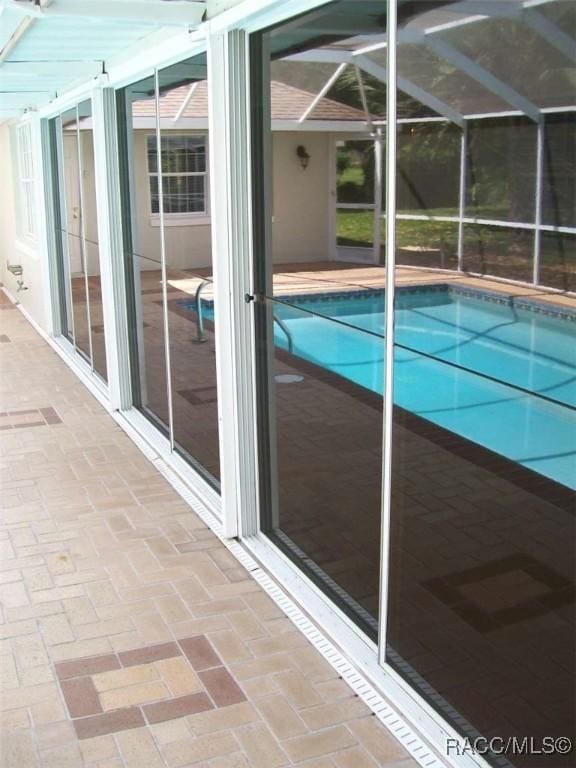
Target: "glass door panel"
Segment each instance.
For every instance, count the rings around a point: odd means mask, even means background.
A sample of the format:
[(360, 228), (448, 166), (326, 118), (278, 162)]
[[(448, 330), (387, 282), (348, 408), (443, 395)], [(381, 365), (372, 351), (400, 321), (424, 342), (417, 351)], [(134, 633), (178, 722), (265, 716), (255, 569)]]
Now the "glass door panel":
[[(209, 196), (209, 177), (208, 86), (205, 53), (159, 71), (161, 131), (161, 161), (163, 178), (164, 230), (166, 260), (167, 300), (173, 416), (174, 447), (214, 485), (218, 486), (220, 477), (215, 345), (215, 295), (213, 279)], [(173, 119), (182, 110), (180, 120)]]
[(208, 91), (205, 53), (158, 71), (155, 75), (127, 87), (118, 94), (120, 152), (122, 171), (122, 192), (126, 264), (131, 304), (130, 311), (132, 377), (135, 405), (169, 437), (171, 450), (179, 453), (212, 485), (219, 487), (218, 405), (216, 381), (214, 310), (209, 199), (208, 134)]
[[(576, 343), (573, 299), (532, 286), (535, 258), (541, 258), (544, 278), (565, 288), (570, 261), (550, 246), (551, 233), (537, 232), (540, 215), (559, 224), (567, 209), (553, 203), (567, 195), (565, 168), (553, 154), (552, 144), (558, 138), (557, 154), (567, 162), (574, 153), (574, 121), (554, 117), (562, 132), (548, 132), (548, 157), (538, 141), (544, 129), (528, 117), (497, 116), (473, 90), (466, 90), (467, 110), (474, 115), (462, 137), (463, 126), (435, 123), (408, 133), (399, 122), (397, 241), (394, 334), (394, 406), (392, 436), (392, 483), (386, 660), (458, 733), (471, 739), (482, 737), (482, 756), (492, 764), (529, 768), (568, 768), (574, 764), (574, 754), (540, 753), (544, 738), (574, 737), (576, 640), (575, 619), (576, 494)], [(461, 230), (443, 236), (452, 246), (445, 262), (404, 258), (406, 228), (419, 223), (406, 217), (406, 171), (413, 190), (429, 191), (429, 174), (441, 158), (447, 163), (443, 187), (431, 188), (438, 201), (430, 213), (453, 218), (458, 198), (466, 208)], [(496, 39), (493, 19), (452, 27), (446, 37), (479, 66), (491, 68), (506, 88), (515, 87), (526, 62), (541, 69), (541, 83), (555, 64), (526, 47), (523, 63), (508, 51), (519, 39)], [(434, 82), (438, 90), (456, 82), (449, 69), (417, 57), (401, 44), (398, 49), (399, 70), (418, 83)], [(435, 230), (420, 229), (412, 238), (431, 253), (437, 251)], [(434, 13), (423, 8), (414, 13), (410, 22), (422, 29), (432, 26)], [(534, 747), (501, 755), (499, 745), (513, 738)], [(463, 138), (465, 148), (463, 174), (454, 167)], [(458, 269), (458, 254), (463, 268), (478, 274), (474, 279)], [(485, 56), (499, 43), (499, 56)]]
[(71, 288), (69, 269), (68, 248), (68, 240), (66, 220), (66, 201), (62, 170), (64, 163), (63, 157), (64, 153), (62, 123), (64, 115), (60, 115), (49, 122), (51, 154), (52, 182), (52, 196), (54, 212), (55, 234), (55, 253), (58, 281), (61, 333), (73, 344), (74, 340)]
[[(165, 323), (163, 305), (162, 246), (159, 221), (151, 218), (151, 210), (158, 210), (158, 193), (149, 176), (150, 161), (147, 153), (156, 151), (155, 121), (156, 117), (155, 78), (151, 75), (119, 92), (118, 99), (120, 122), (120, 143), (124, 174), (124, 188), (123, 211), (127, 280), (131, 293), (131, 356), (135, 404), (168, 435), (170, 420), (168, 398), (168, 382), (166, 372), (166, 358)], [(145, 119), (147, 128), (137, 129), (137, 122)]]
[(67, 265), (73, 324), (74, 342), (77, 351), (91, 362), (90, 328), (86, 288), (86, 271), (83, 241), (82, 201), (81, 190), (81, 163), (79, 125), (77, 108), (75, 107), (62, 115), (61, 123), (62, 133), (62, 146), (64, 202), (65, 202), (63, 222), (66, 243)]
[(56, 263), (59, 283), (62, 334), (69, 339), (75, 348), (102, 380), (107, 380), (103, 309), (100, 275), (100, 262), (96, 200), (92, 107), (91, 100), (87, 100), (49, 121), (49, 132), (51, 148), (54, 218), (56, 231)]
[[(382, 195), (375, 195), (376, 179), (381, 178), (382, 111), (372, 114), (366, 102), (363, 76), (359, 69), (345, 63), (350, 54), (359, 51), (369, 33), (374, 41), (385, 41), (386, 25), (381, 3), (363, 4), (362, 12), (338, 1), (252, 39), (255, 198), (256, 290), (255, 312), (258, 365), (261, 488), (260, 495), (261, 529), (372, 639), (377, 639), (379, 610), (383, 392), (384, 382), (384, 270), (381, 257)], [(385, 78), (376, 81), (381, 97), (385, 104)], [(364, 253), (369, 266), (358, 263), (357, 252)], [(342, 53), (342, 63), (325, 63)]]
[(98, 237), (98, 225), (96, 205), (95, 170), (92, 107), (92, 100), (86, 100), (78, 105), (79, 125), (79, 146), (81, 162), (81, 187), (84, 259), (86, 270), (86, 280), (89, 311), (93, 368), (103, 380), (107, 380), (106, 358), (100, 263), (100, 255)]

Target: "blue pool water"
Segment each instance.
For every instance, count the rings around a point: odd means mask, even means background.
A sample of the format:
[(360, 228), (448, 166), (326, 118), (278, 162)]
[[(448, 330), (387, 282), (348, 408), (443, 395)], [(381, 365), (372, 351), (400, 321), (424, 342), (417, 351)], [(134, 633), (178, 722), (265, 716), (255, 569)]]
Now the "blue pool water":
[[(567, 486), (576, 488), (576, 322), (449, 290), (431, 290), (397, 293), (394, 400), (397, 405)], [(350, 298), (290, 297), (289, 304), (274, 302), (275, 312), (292, 334), (295, 354), (380, 394), (383, 390), (384, 294), (374, 292)], [(286, 349), (286, 334), (275, 324), (275, 343)]]

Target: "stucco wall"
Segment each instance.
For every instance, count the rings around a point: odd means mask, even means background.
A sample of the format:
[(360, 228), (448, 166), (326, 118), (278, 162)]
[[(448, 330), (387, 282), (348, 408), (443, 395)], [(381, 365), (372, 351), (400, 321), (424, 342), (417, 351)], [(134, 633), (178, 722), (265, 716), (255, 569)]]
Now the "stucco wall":
[[(134, 177), (136, 205), (135, 210), (137, 222), (136, 229), (138, 241), (135, 245), (135, 250), (141, 257), (139, 266), (143, 269), (158, 269), (160, 264), (160, 233), (158, 216), (153, 217), (150, 212), (150, 199), (147, 157), (147, 138), (151, 131), (137, 130), (134, 134), (134, 153), (136, 160), (134, 167)], [(167, 265), (174, 268), (196, 268), (209, 266), (211, 262), (211, 239), (209, 218), (202, 218), (203, 223), (198, 223), (198, 218), (181, 219), (181, 225), (173, 226), (175, 220), (166, 215), (165, 236)]]
[[(329, 135), (320, 133), (278, 132), (273, 135), (274, 178), (273, 187), (273, 257), (275, 263), (322, 260), (329, 258)], [(7, 126), (0, 126), (0, 166), (2, 170), (0, 185), (0, 277), (7, 288), (42, 327), (46, 328), (46, 284), (43, 280), (47, 266), (42, 227), (41, 203), (38, 199), (38, 230), (36, 243), (18, 237), (16, 223), (17, 196), (10, 145), (11, 134)], [(154, 226), (150, 211), (146, 153), (146, 131), (137, 131), (135, 137), (135, 154), (139, 159), (135, 166), (136, 208), (138, 241), (135, 248), (141, 255), (140, 266), (144, 269), (158, 269), (160, 264), (160, 229)], [(174, 269), (187, 269), (211, 266), (210, 222), (207, 218), (202, 224), (166, 227), (167, 265)], [(89, 241), (97, 241), (97, 235), (92, 136), (86, 132), (83, 136), (83, 186), (86, 235)], [(13, 264), (21, 264), (24, 270), (23, 278), (28, 290), (16, 294), (17, 278), (6, 271), (6, 260)], [(311, 158), (307, 169), (303, 171), (295, 151), (300, 143), (305, 146)], [(98, 273), (96, 246), (90, 246), (88, 257), (89, 275)], [(66, 151), (70, 163), (69, 172), (76, 173), (76, 152), (71, 144)]]
[[(324, 133), (278, 132), (273, 135), (273, 210), (272, 241), (273, 259), (275, 263), (327, 260), (330, 254), (329, 212), (331, 203), (329, 192), (329, 135)], [(296, 148), (303, 144), (310, 156), (309, 166), (304, 171), (296, 154)]]
[[(273, 135), (273, 258), (275, 263), (324, 260), (329, 258), (329, 135), (322, 133), (278, 132)], [(147, 169), (146, 138), (150, 131), (137, 130), (134, 139), (134, 154), (137, 159), (134, 170), (138, 243), (134, 249), (141, 255), (140, 265), (142, 269), (158, 269), (160, 260), (160, 249), (158, 219), (150, 215), (149, 182)], [(178, 269), (208, 267), (211, 263), (211, 239), (209, 218), (199, 220), (191, 217), (184, 222), (166, 217), (166, 253), (168, 266)], [(301, 144), (305, 146), (311, 158), (307, 169), (303, 170), (295, 150)]]

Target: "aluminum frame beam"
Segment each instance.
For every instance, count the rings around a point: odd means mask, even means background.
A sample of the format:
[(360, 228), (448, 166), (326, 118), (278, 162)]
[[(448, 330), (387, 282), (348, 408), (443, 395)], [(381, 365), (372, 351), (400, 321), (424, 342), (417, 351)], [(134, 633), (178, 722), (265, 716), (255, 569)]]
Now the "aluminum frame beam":
[[(398, 89), (415, 99), (421, 103), (460, 127), (464, 127), (465, 119), (463, 115), (444, 102), (405, 78), (398, 76), (396, 79)], [(354, 61), (362, 70), (385, 83), (387, 82), (387, 75), (386, 68), (363, 56), (355, 56)]]
[(576, 40), (562, 30), (554, 23), (535, 10), (529, 8), (522, 14), (522, 22), (536, 33), (573, 63), (576, 63)]
[[(386, 83), (387, 79), (386, 68), (361, 55), (355, 56), (345, 51), (327, 50), (319, 50), (295, 54), (287, 58), (294, 61), (339, 63), (350, 63), (357, 66), (363, 71)], [(399, 77), (396, 84), (400, 90), (462, 128), (465, 117), (444, 102), (425, 91), (407, 79)]]
[(427, 48), (439, 56), (455, 65), (457, 69), (476, 81), (486, 89), (497, 95), (500, 99), (527, 115), (532, 121), (539, 123), (542, 119), (542, 114), (538, 107), (520, 94), (513, 88), (495, 76), (483, 67), (449, 44), (437, 38), (425, 38), (424, 42)]

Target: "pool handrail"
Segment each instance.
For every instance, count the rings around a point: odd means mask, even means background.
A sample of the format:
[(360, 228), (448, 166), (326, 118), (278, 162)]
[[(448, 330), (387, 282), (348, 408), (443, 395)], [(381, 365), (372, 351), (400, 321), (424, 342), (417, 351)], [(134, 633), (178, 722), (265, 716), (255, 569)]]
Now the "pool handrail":
[(195, 303), (197, 319), (196, 326), (196, 338), (193, 340), (197, 343), (204, 343), (206, 340), (204, 330), (204, 322), (201, 301), (201, 292), (205, 286), (212, 282), (212, 281), (205, 279), (200, 282), (195, 293)]
[[(207, 280), (203, 280), (198, 286), (195, 293), (195, 303), (197, 319), (196, 328), (196, 338), (193, 340), (197, 343), (202, 343), (206, 341), (204, 330), (204, 323), (201, 300), (201, 294), (204, 287), (212, 281)], [(289, 330), (284, 322), (273, 313), (273, 318), (285, 335), (287, 339), (289, 353), (293, 354), (293, 338)]]
[(288, 343), (288, 352), (293, 355), (293, 338), (289, 330), (284, 322), (273, 313), (273, 319), (278, 325), (286, 336)]

